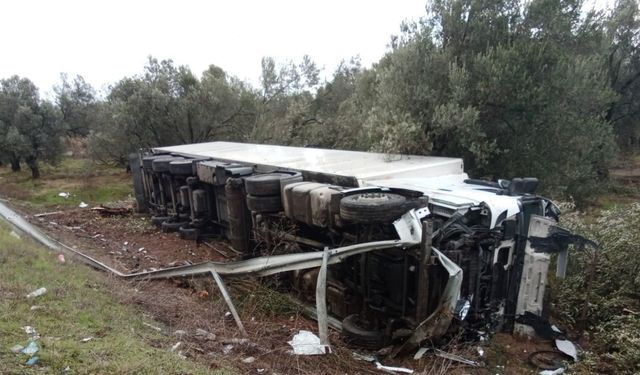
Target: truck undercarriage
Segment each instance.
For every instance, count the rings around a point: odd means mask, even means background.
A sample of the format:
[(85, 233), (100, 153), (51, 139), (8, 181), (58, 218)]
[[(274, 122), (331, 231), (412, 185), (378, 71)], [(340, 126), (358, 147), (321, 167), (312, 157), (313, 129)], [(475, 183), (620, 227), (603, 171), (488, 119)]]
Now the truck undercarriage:
[(269, 261), (275, 263), (280, 288), (311, 304), (316, 302), (322, 252), (330, 251), (326, 277), (326, 311), (340, 322), (343, 340), (355, 346), (376, 349), (395, 343), (397, 352), (414, 347), (428, 339), (436, 342), (450, 332), (463, 328), (471, 336), (504, 330), (528, 333), (526, 328), (516, 324), (516, 317), (527, 312), (541, 315), (549, 256), (543, 249), (531, 247), (530, 237), (548, 238), (555, 226), (559, 213), (553, 202), (533, 194), (537, 184), (536, 179), (518, 179), (498, 183), (470, 180), (460, 171), (459, 186), (455, 189), (444, 183), (449, 178), (448, 172), (437, 171), (441, 176), (417, 176), (442, 179), (417, 189), (415, 176), (374, 176), (366, 182), (356, 174), (334, 173), (271, 163), (252, 163), (221, 154), (178, 151), (167, 148), (130, 157), (139, 210), (153, 213), (152, 221), (166, 231), (175, 231), (185, 238), (196, 240), (213, 237), (228, 239), (256, 274), (266, 275)]

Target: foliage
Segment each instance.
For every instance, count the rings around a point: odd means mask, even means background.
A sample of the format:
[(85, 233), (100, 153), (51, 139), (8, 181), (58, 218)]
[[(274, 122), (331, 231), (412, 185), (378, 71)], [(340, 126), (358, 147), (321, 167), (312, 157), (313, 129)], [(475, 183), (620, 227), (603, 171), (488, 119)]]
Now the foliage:
[(82, 76), (78, 75), (70, 82), (66, 74), (61, 74), (61, 83), (53, 88), (56, 94), (56, 103), (61, 115), (60, 122), (65, 131), (68, 136), (77, 136), (84, 137), (88, 135), (91, 123), (93, 122), (96, 111), (97, 101), (95, 91), (91, 85), (86, 82)]
[(97, 107), (96, 120), (90, 136), (90, 147), (95, 157), (100, 160), (126, 164), (128, 154), (142, 148), (188, 143), (195, 143), (213, 139), (242, 139), (245, 128), (253, 123), (255, 102), (252, 93), (243, 82), (229, 76), (221, 69), (212, 65), (199, 79), (185, 66), (176, 67), (171, 60), (160, 61), (150, 57), (143, 75), (124, 78), (112, 87), (106, 100)]
[(606, 24), (606, 34), (608, 45), (607, 56), (607, 63), (610, 85), (618, 94), (618, 99), (611, 102), (607, 112), (607, 119), (614, 124), (619, 143), (624, 150), (637, 150), (640, 144), (640, 14), (638, 2), (634, 0), (618, 0), (611, 15)]
[[(601, 366), (603, 362), (614, 366), (614, 373), (637, 373), (640, 369), (640, 271), (640, 259), (637, 255), (640, 251), (640, 233), (637, 229), (640, 224), (640, 203), (634, 203), (602, 212), (594, 221), (588, 222), (578, 215), (571, 215), (563, 221), (564, 225), (575, 231), (598, 241), (600, 249), (593, 251), (573, 252), (567, 279), (558, 282), (556, 301), (554, 308), (557, 315), (569, 325), (579, 329), (585, 328), (596, 353), (602, 353), (594, 366)], [(592, 371), (600, 371), (595, 367)], [(594, 272), (589, 271), (594, 266)]]
[(0, 158), (11, 162), (13, 171), (20, 170), (20, 160), (24, 160), (32, 171), (32, 178), (40, 178), (40, 168), (38, 162), (42, 160), (53, 162), (57, 161), (62, 152), (62, 145), (60, 139), (62, 134), (59, 119), (58, 109), (51, 103), (40, 99), (37, 87), (28, 79), (15, 76), (0, 81)]

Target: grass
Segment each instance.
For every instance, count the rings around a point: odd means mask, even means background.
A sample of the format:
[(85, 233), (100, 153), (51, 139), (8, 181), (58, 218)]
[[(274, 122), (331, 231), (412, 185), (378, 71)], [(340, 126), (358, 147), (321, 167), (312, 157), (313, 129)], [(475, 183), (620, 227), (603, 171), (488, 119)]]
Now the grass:
[[(91, 206), (129, 199), (133, 190), (130, 176), (122, 169), (95, 164), (91, 160), (66, 158), (54, 166), (42, 165), (42, 178), (35, 180), (31, 179), (30, 171), (13, 172), (7, 167), (0, 168), (0, 194), (4, 196), (19, 200), (36, 209), (48, 209), (77, 207), (82, 201)], [(69, 193), (70, 197), (64, 198), (59, 196), (61, 192)]]
[[(0, 374), (63, 373), (68, 366), (73, 374), (215, 374), (232, 373), (225, 370), (212, 370), (200, 364), (184, 360), (169, 350), (176, 341), (142, 324), (146, 322), (158, 327), (162, 324), (148, 320), (132, 306), (119, 304), (109, 292), (108, 288), (114, 281), (88, 268), (69, 261), (62, 263), (56, 259), (56, 255), (44, 250), (27, 239), (16, 238), (5, 223), (0, 223)], [(32, 367), (25, 365), (28, 356), (24, 354), (14, 354), (9, 349), (17, 344), (26, 346), (30, 339), (22, 328), (28, 325), (34, 327), (41, 337), (37, 342), (40, 349), (37, 355), (40, 359), (37, 365)], [(28, 293), (41, 287), (47, 287), (47, 294), (31, 299), (25, 298)], [(85, 337), (94, 337), (89, 342), (80, 342)], [(32, 310), (34, 304), (41, 308)]]

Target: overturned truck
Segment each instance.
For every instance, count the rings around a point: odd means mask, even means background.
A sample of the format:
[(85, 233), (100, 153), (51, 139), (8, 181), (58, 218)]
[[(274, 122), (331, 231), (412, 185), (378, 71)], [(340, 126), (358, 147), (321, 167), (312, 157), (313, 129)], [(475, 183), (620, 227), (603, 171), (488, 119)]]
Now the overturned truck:
[[(138, 210), (151, 212), (153, 222), (165, 231), (174, 231), (188, 239), (224, 238), (247, 259), (285, 254), (322, 252), (326, 249), (345, 249), (344, 255), (329, 264), (326, 275), (326, 307), (328, 314), (340, 322), (344, 340), (352, 345), (375, 349), (395, 342), (406, 348), (428, 339), (434, 341), (459, 327), (474, 335), (498, 331), (519, 331), (528, 335), (528, 327), (517, 323), (518, 315), (542, 313), (550, 252), (559, 252), (558, 271), (561, 275), (566, 262), (566, 232), (556, 226), (560, 210), (551, 201), (534, 194), (539, 182), (533, 177), (494, 182), (469, 179), (463, 168), (463, 160), (454, 158), (379, 154), (375, 153), (220, 142), (156, 148), (130, 157)], [(319, 267), (295, 268), (279, 276), (280, 285), (310, 303), (314, 301)]]

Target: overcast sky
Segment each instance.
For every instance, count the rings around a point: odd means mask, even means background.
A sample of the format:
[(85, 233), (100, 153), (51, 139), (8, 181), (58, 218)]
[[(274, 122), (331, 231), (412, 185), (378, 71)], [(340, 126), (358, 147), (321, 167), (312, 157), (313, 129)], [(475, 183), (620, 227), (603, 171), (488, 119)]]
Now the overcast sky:
[[(359, 55), (365, 67), (379, 59), (387, 49), (391, 35), (398, 33), (402, 20), (416, 20), (425, 14), (426, 0), (391, 0), (387, 1), (361, 0), (213, 0), (205, 1), (127, 0), (93, 1), (83, 0), (0, 0), (0, 37), (2, 49), (0, 55), (0, 79), (16, 74), (31, 79), (45, 96), (58, 81), (61, 71), (73, 76), (80, 74), (98, 90), (124, 77), (141, 73), (149, 55), (162, 59), (173, 59), (176, 64), (189, 66), (198, 75), (210, 64), (216, 64), (230, 73), (256, 84), (260, 74), (260, 61), (263, 56), (273, 56), (277, 61), (298, 60), (307, 53), (329, 76), (341, 60)], [(589, 0), (599, 2), (612, 0)]]
[(300, 60), (305, 53), (330, 74), (340, 61), (359, 54), (365, 66), (381, 58), (386, 49), (391, 35), (398, 33), (400, 23), (406, 19), (416, 19), (424, 14), (425, 0), (368, 1), (364, 0), (324, 0), (320, 1), (270, 0), (183, 1), (135, 0), (85, 1), (62, 0), (50, 1), (21, 0), (0, 2), (0, 31), (2, 46), (0, 57), (0, 79), (15, 74), (29, 78), (45, 92), (59, 81), (59, 72), (67, 72), (70, 76), (81, 75), (96, 88), (115, 82), (122, 77), (140, 73), (149, 55), (162, 59), (173, 59), (176, 64), (189, 65), (198, 75), (211, 64), (216, 64), (232, 74), (256, 84), (260, 74), (260, 61), (263, 56), (272, 56), (280, 62), (287, 59)]

